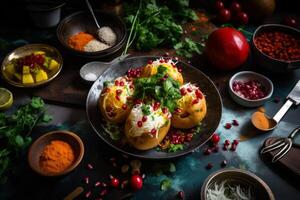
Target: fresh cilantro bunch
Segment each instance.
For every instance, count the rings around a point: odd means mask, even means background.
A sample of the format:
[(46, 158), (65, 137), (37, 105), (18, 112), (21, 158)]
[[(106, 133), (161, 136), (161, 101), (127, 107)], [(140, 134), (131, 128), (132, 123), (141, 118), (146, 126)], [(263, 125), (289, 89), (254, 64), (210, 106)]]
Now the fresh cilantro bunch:
[(49, 122), (52, 118), (46, 112), (46, 108), (44, 102), (41, 98), (37, 97), (33, 97), (30, 103), (24, 105), (18, 108), (12, 115), (8, 115), (4, 113), (0, 113), (0, 176), (0, 183), (4, 183), (7, 178), (7, 174), (8, 170), (12, 168), (12, 165), (26, 148), (30, 145), (31, 141), (30, 133), (35, 126), (40, 124)]
[[(189, 8), (189, 0), (177, 0), (167, 1), (151, 0), (147, 1), (139, 0), (141, 1), (135, 0), (125, 5), (125, 20), (130, 27), (130, 35), (126, 46), (131, 45), (134, 41), (136, 49), (141, 50), (150, 50), (159, 47), (173, 47), (181, 42), (183, 31), (182, 26), (179, 24), (188, 20), (197, 20), (198, 18), (196, 14), (193, 10)], [(197, 52), (194, 48), (189, 50), (191, 52)]]
[(176, 100), (177, 100), (182, 97), (181, 96), (180, 91), (180, 86), (178, 82), (171, 77), (169, 75), (166, 79), (167, 69), (167, 68), (161, 65), (159, 65), (157, 70), (157, 74), (154, 75), (150, 77), (143, 78), (139, 78), (134, 81), (135, 89), (134, 93), (134, 97), (138, 99), (154, 99), (160, 102), (162, 106), (164, 106), (168, 108), (170, 112), (173, 112), (174, 110), (177, 106)]
[(194, 41), (189, 38), (185, 38), (184, 40), (178, 43), (174, 46), (174, 48), (179, 56), (183, 56), (187, 58), (191, 58), (193, 55), (193, 53), (196, 53), (201, 54), (202, 51), (204, 47), (205, 46), (201, 43), (199, 43)]

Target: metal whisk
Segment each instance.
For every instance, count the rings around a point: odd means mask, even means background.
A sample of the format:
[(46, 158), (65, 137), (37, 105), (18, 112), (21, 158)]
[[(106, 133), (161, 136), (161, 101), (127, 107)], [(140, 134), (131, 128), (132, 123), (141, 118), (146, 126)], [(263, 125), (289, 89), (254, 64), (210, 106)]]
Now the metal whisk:
[(300, 131), (300, 126), (299, 126), (290, 133), (288, 137), (284, 138), (280, 138), (274, 143), (261, 149), (260, 153), (263, 154), (281, 148), (281, 150), (277, 153), (274, 156), (272, 160), (273, 163), (277, 161), (282, 158), (285, 154), (287, 154), (290, 149), (291, 148), (293, 143), (293, 139)]

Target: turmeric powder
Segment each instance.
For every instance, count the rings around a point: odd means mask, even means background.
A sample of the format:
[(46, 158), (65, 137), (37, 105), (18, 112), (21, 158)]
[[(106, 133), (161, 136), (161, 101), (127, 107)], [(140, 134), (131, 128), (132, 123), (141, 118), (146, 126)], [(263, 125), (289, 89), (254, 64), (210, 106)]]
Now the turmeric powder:
[(96, 39), (94, 37), (94, 36), (88, 33), (82, 32), (80, 32), (76, 34), (69, 37), (68, 41), (68, 45), (72, 48), (76, 50), (83, 51), (84, 51), (84, 46), (92, 40)]
[(73, 164), (75, 156), (72, 147), (67, 143), (63, 141), (57, 140), (53, 140), (50, 144), (46, 145), (40, 157), (40, 161), (39, 163), (42, 170), (49, 173), (57, 173), (61, 172), (65, 170)]
[(266, 113), (259, 111), (257, 111), (253, 113), (252, 116), (251, 121), (252, 119), (252, 124), (257, 128), (261, 130), (266, 130), (271, 128), (272, 126), (270, 120), (265, 114)]

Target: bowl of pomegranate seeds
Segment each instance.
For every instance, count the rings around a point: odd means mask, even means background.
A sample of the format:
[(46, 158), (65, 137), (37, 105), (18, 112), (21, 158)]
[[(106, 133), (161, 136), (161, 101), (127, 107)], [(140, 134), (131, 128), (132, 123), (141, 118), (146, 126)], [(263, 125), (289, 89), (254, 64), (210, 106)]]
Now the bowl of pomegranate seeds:
[(269, 71), (277, 73), (284, 73), (300, 68), (300, 30), (295, 28), (283, 25), (277, 24), (267, 24), (258, 27), (253, 35), (251, 44), (255, 61), (261, 66)]
[(257, 107), (262, 105), (272, 96), (273, 90), (273, 84), (270, 79), (258, 73), (250, 71), (241, 71), (232, 76), (229, 82), (229, 91), (230, 95), (235, 102), (243, 106), (248, 107)]

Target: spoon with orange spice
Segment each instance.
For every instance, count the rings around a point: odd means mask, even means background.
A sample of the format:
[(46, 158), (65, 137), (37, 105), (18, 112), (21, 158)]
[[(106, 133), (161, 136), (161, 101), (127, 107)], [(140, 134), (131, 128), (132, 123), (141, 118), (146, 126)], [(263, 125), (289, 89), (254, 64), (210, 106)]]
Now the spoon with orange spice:
[(289, 109), (293, 104), (298, 105), (300, 102), (300, 81), (299, 79), (297, 83), (295, 86), (289, 94), (285, 103), (274, 116), (275, 117), (271, 118), (262, 111), (257, 111), (252, 114), (251, 121), (254, 126), (258, 129), (262, 131), (269, 131), (274, 129), (278, 124), (282, 118)]

